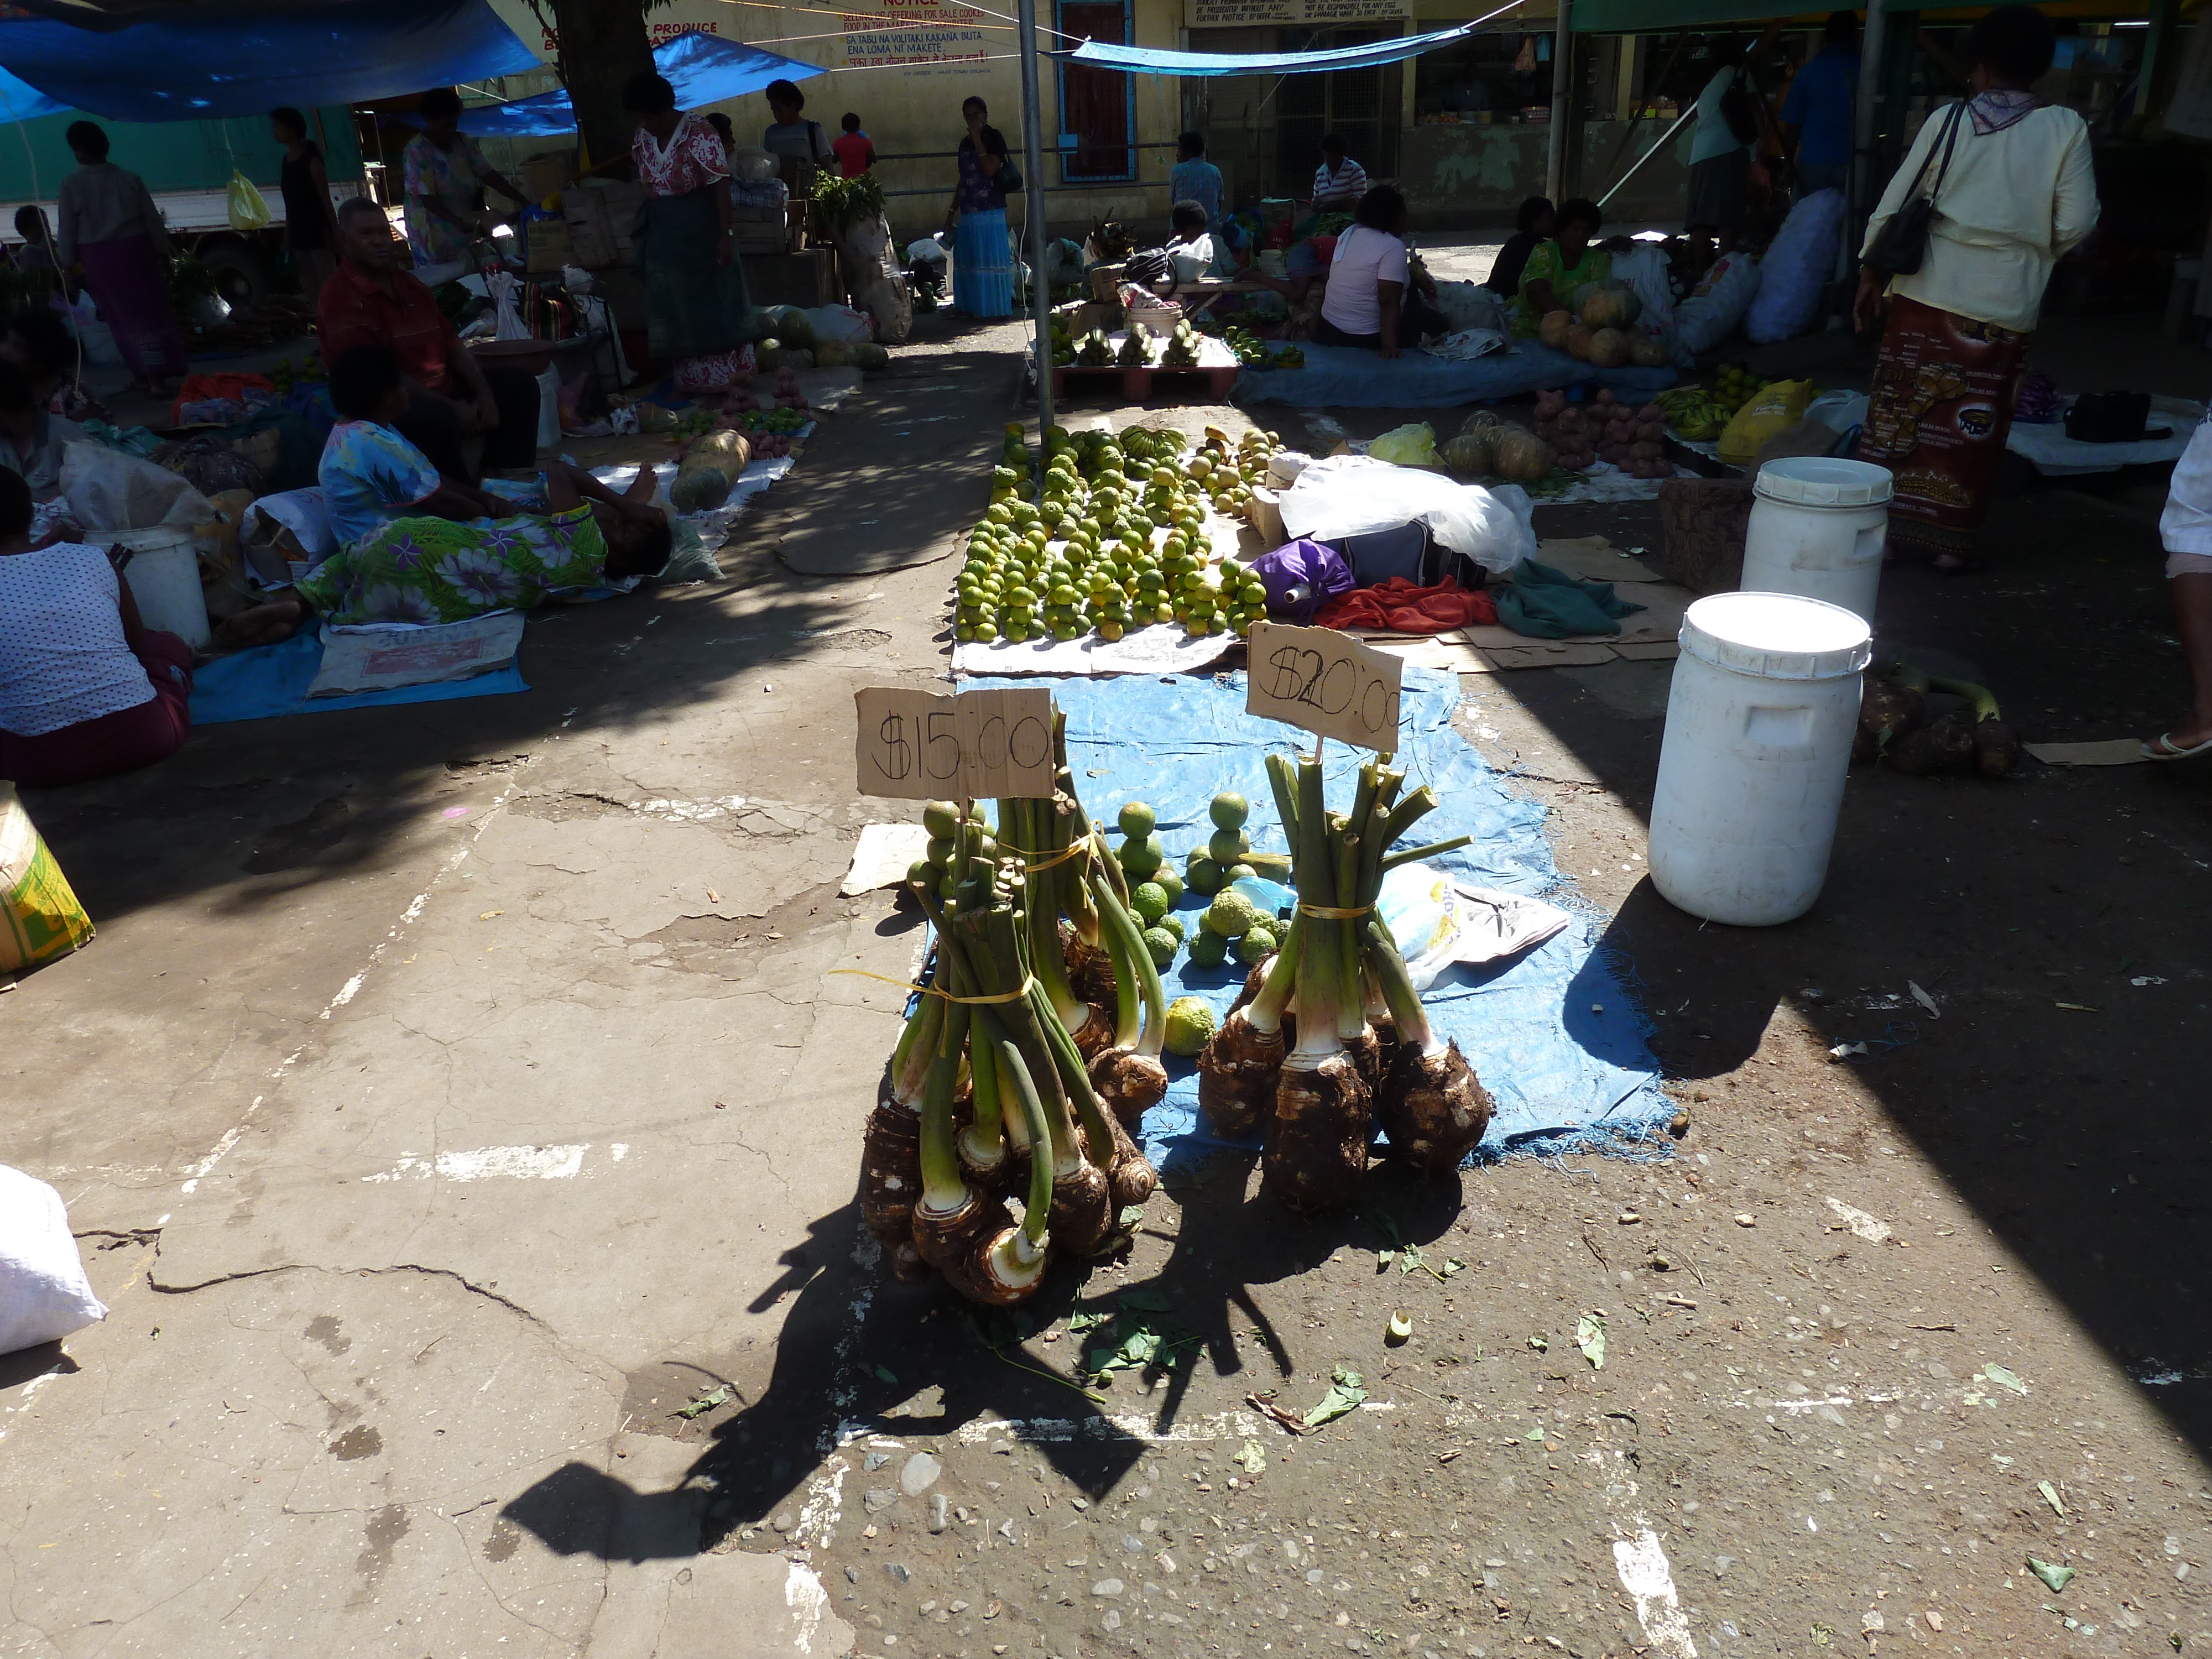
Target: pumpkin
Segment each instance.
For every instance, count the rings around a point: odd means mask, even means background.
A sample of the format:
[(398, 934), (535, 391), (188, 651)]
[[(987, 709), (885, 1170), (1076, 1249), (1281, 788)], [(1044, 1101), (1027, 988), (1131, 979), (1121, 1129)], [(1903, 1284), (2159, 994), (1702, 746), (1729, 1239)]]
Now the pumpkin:
[(1577, 291), (1577, 313), (1580, 320), (1595, 328), (1625, 328), (1632, 324), (1640, 313), (1641, 301), (1632, 290), (1622, 284), (1586, 284)]
[(1630, 347), (1629, 337), (1619, 328), (1605, 327), (1595, 331), (1590, 337), (1585, 355), (1586, 360), (1595, 367), (1609, 368), (1620, 367), (1628, 361)]
[[(1484, 409), (1474, 411), (1462, 424), (1459, 435), (1471, 436), (1486, 433), (1491, 434), (1491, 441), (1494, 443), (1496, 434), (1508, 424), (1494, 410)], [(1540, 414), (1541, 396), (1539, 399)]]
[(1575, 321), (1573, 314), (1565, 309), (1558, 309), (1545, 314), (1539, 323), (1539, 338), (1543, 344), (1553, 349), (1564, 349)]
[(1494, 465), (1494, 436), (1486, 429), (1480, 434), (1463, 432), (1442, 446), (1439, 453), (1445, 464), (1456, 475), (1462, 477), (1477, 477), (1489, 474)]
[(720, 429), (702, 435), (690, 447), (669, 491), (671, 503), (680, 515), (707, 511), (723, 506), (750, 460), (750, 446), (743, 434)]
[(1589, 362), (1590, 343), (1597, 331), (1585, 325), (1575, 324), (1565, 331), (1565, 349), (1577, 361)]
[(1664, 368), (1669, 361), (1668, 353), (1661, 341), (1654, 337), (1638, 334), (1631, 336), (1629, 345), (1629, 361), (1632, 365), (1642, 368)]
[(1525, 483), (1537, 482), (1548, 475), (1555, 463), (1553, 448), (1531, 433), (1516, 428), (1508, 429), (1497, 440), (1492, 463), (1498, 476), (1510, 481)]

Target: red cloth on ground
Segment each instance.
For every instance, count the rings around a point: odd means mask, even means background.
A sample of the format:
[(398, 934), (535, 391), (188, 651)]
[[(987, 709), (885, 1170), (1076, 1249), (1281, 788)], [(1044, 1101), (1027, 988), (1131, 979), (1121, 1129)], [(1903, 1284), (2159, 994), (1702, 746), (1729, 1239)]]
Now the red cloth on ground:
[(0, 777), (25, 787), (58, 787), (135, 769), (167, 757), (181, 746), (188, 732), (191, 650), (181, 637), (166, 631), (147, 630), (138, 658), (146, 669), (155, 696), (143, 703), (31, 738), (0, 732)]
[(1486, 592), (1465, 590), (1450, 576), (1434, 586), (1419, 587), (1407, 579), (1394, 577), (1373, 587), (1354, 590), (1333, 602), (1316, 617), (1316, 624), (1341, 629), (1384, 630), (1411, 634), (1435, 634), (1472, 624), (1495, 624), (1498, 619), (1495, 604)]

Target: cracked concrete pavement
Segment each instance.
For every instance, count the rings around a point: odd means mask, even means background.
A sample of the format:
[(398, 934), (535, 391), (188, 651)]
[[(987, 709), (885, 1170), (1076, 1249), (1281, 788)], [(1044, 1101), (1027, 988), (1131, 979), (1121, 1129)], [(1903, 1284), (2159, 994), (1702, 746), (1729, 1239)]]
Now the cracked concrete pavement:
[[(908, 973), (915, 939), (881, 896), (838, 896), (858, 826), (875, 813), (851, 792), (851, 690), (939, 672), (939, 568), (841, 580), (791, 576), (758, 515), (739, 523), (730, 582), (541, 617), (528, 635), (529, 695), (208, 729), (171, 765), (33, 804), (101, 927), (96, 946), (9, 995), (0, 1158), (61, 1188), (112, 1316), (66, 1344), (0, 1361), (0, 1652), (26, 1658), (300, 1652), (574, 1655), (616, 1659), (847, 1650), (804, 1569), (758, 1554), (701, 1555), (696, 1449), (667, 1436), (676, 1405), (712, 1386), (762, 1391), (796, 1282), (823, 1268), (792, 1245), (849, 1207), (854, 1149), (902, 1000), (893, 986), (830, 970)], [(865, 407), (828, 426), (778, 506), (781, 534), (818, 517), (856, 477), (890, 465)], [(912, 354), (984, 443), (994, 444), (1011, 385), (1006, 359), (954, 342)], [(902, 496), (913, 545), (938, 549), (983, 485), (970, 465)], [(534, 1531), (502, 1510), (566, 1468), (598, 1476)]]

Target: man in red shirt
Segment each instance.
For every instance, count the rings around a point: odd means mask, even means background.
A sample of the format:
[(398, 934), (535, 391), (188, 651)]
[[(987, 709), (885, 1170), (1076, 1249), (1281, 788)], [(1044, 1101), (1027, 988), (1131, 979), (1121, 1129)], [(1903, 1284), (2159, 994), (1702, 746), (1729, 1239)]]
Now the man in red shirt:
[(354, 198), (338, 210), (340, 266), (321, 289), (316, 327), (325, 362), (364, 342), (386, 344), (398, 355), (410, 386), (409, 405), (396, 428), (431, 460), (441, 474), (472, 487), (481, 481), (462, 451), (465, 436), (483, 435), (483, 468), (497, 471), (535, 465), (540, 394), (534, 376), (508, 367), (483, 368), (465, 348), (428, 287), (413, 274), (408, 244), (395, 234), (382, 208), (365, 198)]
[(870, 171), (876, 158), (872, 142), (861, 130), (860, 119), (857, 113), (848, 112), (842, 118), (840, 137), (830, 146), (839, 160), (842, 177), (848, 179), (858, 177)]

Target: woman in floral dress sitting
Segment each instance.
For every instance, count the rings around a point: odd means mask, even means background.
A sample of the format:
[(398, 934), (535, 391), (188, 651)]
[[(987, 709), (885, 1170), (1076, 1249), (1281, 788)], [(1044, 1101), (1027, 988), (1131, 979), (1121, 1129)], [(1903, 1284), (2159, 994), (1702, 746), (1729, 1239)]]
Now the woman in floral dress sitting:
[(627, 494), (617, 495), (579, 468), (556, 465), (543, 474), (542, 487), (493, 482), (494, 488), (477, 489), (445, 477), (392, 426), (408, 398), (398, 358), (387, 346), (364, 343), (342, 353), (331, 369), (331, 395), (342, 418), (326, 444), (319, 474), (339, 549), (295, 585), (293, 596), (244, 611), (224, 625), (225, 641), (240, 646), (281, 641), (313, 615), (340, 624), (454, 623), (501, 610), (532, 609), (550, 592), (655, 574), (665, 565), (672, 544), (665, 515), (650, 505), (655, 475), (646, 468)]

